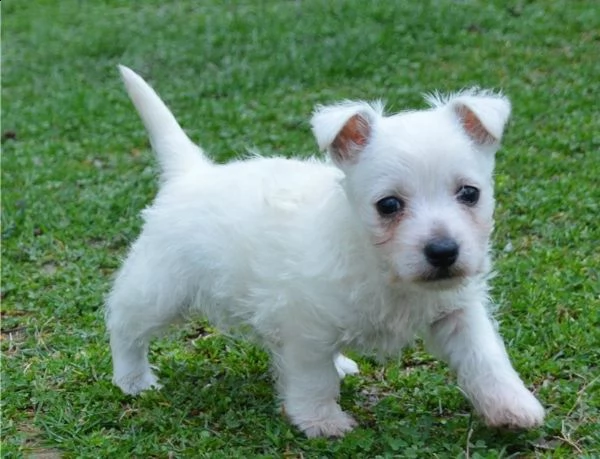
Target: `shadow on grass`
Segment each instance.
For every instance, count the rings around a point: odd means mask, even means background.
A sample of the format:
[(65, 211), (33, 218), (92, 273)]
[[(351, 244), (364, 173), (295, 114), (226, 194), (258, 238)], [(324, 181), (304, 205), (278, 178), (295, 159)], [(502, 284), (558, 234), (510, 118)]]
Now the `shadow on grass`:
[[(216, 357), (203, 350), (198, 350), (194, 360), (183, 362), (172, 359), (163, 360), (160, 365), (160, 380), (163, 385), (161, 393), (169, 407), (174, 411), (174, 417), (184, 419), (191, 424), (203, 427), (215, 432), (235, 431), (241, 428), (254, 430), (267, 428), (263, 424), (284, 421), (274, 390), (274, 381), (268, 369), (266, 354), (260, 350), (244, 348), (240, 351), (236, 346), (234, 351), (225, 356)], [(246, 363), (240, 361), (245, 355), (248, 359)]]

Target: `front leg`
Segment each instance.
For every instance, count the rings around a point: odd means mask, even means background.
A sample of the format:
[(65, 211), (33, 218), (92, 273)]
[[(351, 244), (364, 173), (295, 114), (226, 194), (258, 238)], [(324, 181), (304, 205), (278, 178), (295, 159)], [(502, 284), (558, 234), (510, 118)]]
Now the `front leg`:
[(483, 305), (477, 304), (465, 308), (453, 311), (432, 324), (429, 331), (428, 342), (432, 351), (448, 362), (452, 369), (457, 372), (459, 384), (488, 425), (498, 427), (503, 426), (523, 428), (531, 428), (542, 424), (544, 417), (544, 410), (540, 403), (526, 388), (511, 364), (500, 336), (496, 331)]
[(284, 411), (291, 421), (295, 425), (309, 437), (340, 437), (355, 427), (356, 423), (353, 418), (342, 410), (337, 401), (339, 397), (340, 378), (334, 362), (334, 352), (323, 348), (323, 344), (301, 339), (295, 339), (282, 345), (276, 360), (279, 376), (279, 388), (283, 399)]

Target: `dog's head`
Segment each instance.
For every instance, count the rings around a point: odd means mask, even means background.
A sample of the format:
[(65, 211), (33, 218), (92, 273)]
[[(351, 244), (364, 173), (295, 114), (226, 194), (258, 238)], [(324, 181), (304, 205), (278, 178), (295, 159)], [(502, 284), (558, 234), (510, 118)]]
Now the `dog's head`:
[(362, 102), (348, 102), (337, 105), (317, 108), (312, 120), (313, 131), (321, 149), (327, 149), (333, 161), (345, 174), (345, 186), (348, 199), (371, 237), (371, 242), (389, 264), (396, 278), (434, 288), (447, 288), (459, 284), (463, 279), (487, 272), (489, 239), (493, 226), (493, 179), (494, 155), (499, 146), (504, 128), (510, 113), (510, 103), (505, 97), (484, 91), (471, 90), (448, 97), (432, 96), (427, 98), (433, 107), (427, 110), (407, 112), (385, 117), (381, 105)]

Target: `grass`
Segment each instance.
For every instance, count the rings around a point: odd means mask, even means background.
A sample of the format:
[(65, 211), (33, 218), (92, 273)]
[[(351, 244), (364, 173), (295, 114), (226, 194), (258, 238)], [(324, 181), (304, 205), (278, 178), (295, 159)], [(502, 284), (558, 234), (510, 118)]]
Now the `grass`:
[[(595, 457), (600, 456), (600, 368), (600, 228), (597, 221), (600, 198), (600, 125), (598, 120), (600, 17), (593, 1), (482, 1), (364, 2), (357, 1), (166, 2), (12, 0), (2, 5), (2, 457)], [(498, 274), (493, 285), (499, 320), (514, 364), (548, 409), (546, 425), (532, 432), (502, 432), (485, 428), (461, 395), (450, 372), (417, 346), (383, 366), (361, 357), (362, 374), (344, 381), (341, 404), (360, 420), (361, 427), (342, 440), (307, 440), (282, 419), (274, 402), (266, 355), (254, 346), (226, 338), (199, 321), (153, 343), (152, 355), (166, 389), (131, 399), (110, 384), (110, 361), (102, 317), (102, 302), (116, 268), (140, 229), (139, 211), (150, 202), (156, 190), (155, 163), (141, 125), (119, 82), (115, 64), (121, 62), (142, 73), (159, 90), (193, 138), (222, 161), (255, 146), (265, 154), (306, 155), (317, 151), (306, 121), (314, 104), (348, 98), (385, 99), (391, 111), (424, 106), (420, 94), (435, 89), (446, 91), (474, 85), (503, 89), (513, 102), (514, 115), (497, 162), (497, 227), (494, 238)]]

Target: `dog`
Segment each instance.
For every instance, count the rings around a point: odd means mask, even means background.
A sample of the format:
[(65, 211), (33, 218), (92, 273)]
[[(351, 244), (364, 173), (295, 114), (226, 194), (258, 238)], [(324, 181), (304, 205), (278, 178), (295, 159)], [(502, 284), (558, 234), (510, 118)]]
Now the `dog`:
[(386, 116), (381, 103), (352, 102), (317, 107), (310, 122), (320, 150), (329, 152), (327, 160), (254, 157), (216, 165), (186, 135), (166, 105), (141, 77), (122, 65), (119, 69), (128, 93), (145, 126), (161, 167), (161, 184), (154, 203), (143, 211), (144, 226), (117, 275), (107, 300), (106, 319), (112, 353), (115, 384), (129, 395), (160, 386), (147, 358), (150, 339), (172, 324), (199, 312), (222, 330), (248, 329), (270, 353), (277, 388), (286, 416), (309, 437), (341, 437), (358, 423), (338, 405), (340, 378), (359, 371), (356, 363), (341, 353), (347, 347), (384, 357), (396, 354), (419, 335), (433, 354), (446, 361), (457, 374), (459, 385), (488, 425), (530, 429), (543, 423), (544, 409), (515, 372), (489, 312), (490, 238), (493, 226), (493, 161), (512, 107), (504, 95), (472, 88), (449, 96), (428, 95), (429, 108)]

